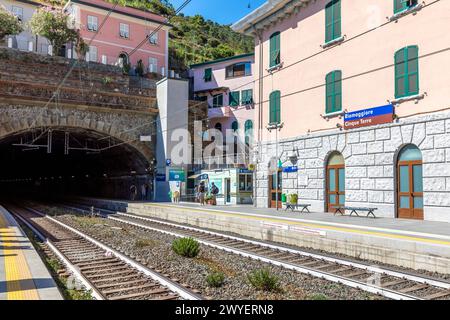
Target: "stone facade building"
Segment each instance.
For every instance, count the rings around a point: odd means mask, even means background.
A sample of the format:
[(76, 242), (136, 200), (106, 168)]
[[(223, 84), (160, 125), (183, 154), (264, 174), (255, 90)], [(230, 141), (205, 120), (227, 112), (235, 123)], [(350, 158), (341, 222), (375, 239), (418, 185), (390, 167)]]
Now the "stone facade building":
[[(421, 4), (417, 1), (342, 1), (338, 0), (300, 1), (275, 0), (269, 1), (233, 25), (233, 29), (255, 37), (255, 103), (259, 111), (255, 121), (255, 135), (260, 143), (255, 155), (256, 167), (256, 203), (258, 207), (275, 207), (276, 194), (298, 194), (300, 203), (310, 203), (314, 211), (334, 213), (337, 206), (376, 207), (378, 216), (396, 218), (419, 219), (450, 222), (450, 129), (449, 86), (445, 75), (450, 72), (450, 52), (445, 44), (450, 40), (448, 32), (450, 4), (447, 0)], [(275, 182), (277, 174), (280, 180), (278, 193)], [(265, 130), (268, 125), (279, 130)]]

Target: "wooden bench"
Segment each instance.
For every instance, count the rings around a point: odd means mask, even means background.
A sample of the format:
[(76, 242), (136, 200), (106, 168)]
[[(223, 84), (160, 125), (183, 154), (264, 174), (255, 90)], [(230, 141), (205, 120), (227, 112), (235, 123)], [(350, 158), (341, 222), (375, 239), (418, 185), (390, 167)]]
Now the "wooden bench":
[(293, 213), (295, 210), (299, 210), (301, 207), (301, 211), (300, 212), (302, 213), (306, 211), (306, 212), (310, 213), (309, 207), (311, 207), (311, 204), (294, 204), (286, 203), (286, 207), (285, 211), (286, 211), (290, 208)]
[(334, 208), (336, 209), (336, 210), (334, 214), (335, 215), (339, 213), (342, 215), (345, 215), (346, 210), (351, 211), (350, 216), (351, 216), (354, 214), (359, 217), (360, 215), (359, 216), (358, 212), (367, 212), (367, 217), (372, 216), (375, 218), (376, 218), (375, 214), (374, 212), (379, 209), (378, 208), (368, 207), (355, 207), (342, 206)]

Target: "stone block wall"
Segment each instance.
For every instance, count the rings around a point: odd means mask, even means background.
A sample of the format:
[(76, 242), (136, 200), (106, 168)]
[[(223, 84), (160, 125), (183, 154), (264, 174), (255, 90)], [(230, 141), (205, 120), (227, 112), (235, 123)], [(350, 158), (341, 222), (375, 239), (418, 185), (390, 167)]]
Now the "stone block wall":
[[(325, 209), (326, 165), (330, 154), (335, 151), (341, 152), (345, 159), (345, 178), (346, 205), (379, 207), (378, 216), (396, 218), (396, 204), (397, 200), (396, 186), (397, 182), (396, 173), (398, 152), (406, 145), (413, 144), (421, 150), (423, 159), (424, 211), (425, 220), (445, 221), (450, 222), (450, 111), (431, 114), (402, 119), (396, 123), (345, 131), (335, 130), (329, 133), (313, 134), (279, 142), (279, 154), (285, 166), (298, 165), (299, 173), (283, 173), (283, 193), (299, 195), (299, 202), (311, 203), (314, 211), (323, 212)], [(257, 168), (255, 185), (256, 189), (256, 203), (258, 207), (269, 207), (269, 189), (268, 182), (269, 172), (268, 165), (271, 158), (275, 156), (275, 142), (270, 142), (259, 146), (260, 156)], [(293, 151), (298, 153), (298, 163), (290, 163), (289, 156)]]

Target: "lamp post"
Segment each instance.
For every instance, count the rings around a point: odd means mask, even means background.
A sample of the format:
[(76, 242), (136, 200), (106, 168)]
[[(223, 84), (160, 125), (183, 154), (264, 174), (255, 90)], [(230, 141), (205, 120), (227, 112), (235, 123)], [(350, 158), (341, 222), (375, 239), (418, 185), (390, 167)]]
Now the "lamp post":
[(279, 208), (279, 196), (278, 198), (279, 190), (279, 175), (278, 168), (280, 159), (278, 153), (278, 132), (284, 127), (284, 123), (276, 122), (275, 123), (271, 123), (267, 126), (267, 130), (271, 133), (274, 129), (276, 133), (276, 152), (275, 150), (276, 156), (276, 169), (275, 173), (276, 193), (276, 209), (278, 212)]

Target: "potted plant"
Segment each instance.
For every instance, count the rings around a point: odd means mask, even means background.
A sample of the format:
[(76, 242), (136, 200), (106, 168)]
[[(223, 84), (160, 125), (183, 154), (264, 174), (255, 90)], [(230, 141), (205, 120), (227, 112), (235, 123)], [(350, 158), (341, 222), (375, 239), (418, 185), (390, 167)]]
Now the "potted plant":
[(205, 198), (206, 203), (210, 205), (215, 205), (214, 203), (213, 196), (211, 195), (207, 195)]
[(298, 204), (298, 194), (294, 193), (295, 194), (290, 194), (288, 198), (288, 200), (289, 204), (293, 204), (294, 205)]

